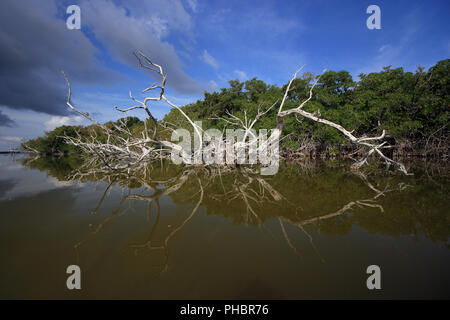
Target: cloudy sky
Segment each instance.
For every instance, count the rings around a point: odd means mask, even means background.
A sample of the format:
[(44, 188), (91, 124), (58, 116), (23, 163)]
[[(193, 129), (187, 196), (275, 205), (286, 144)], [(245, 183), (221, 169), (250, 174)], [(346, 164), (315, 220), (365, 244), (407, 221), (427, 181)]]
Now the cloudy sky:
[[(122, 116), (113, 110), (113, 106), (127, 107), (132, 105), (128, 95), (130, 90), (139, 99), (141, 90), (154, 82), (155, 78), (139, 69), (131, 51), (140, 50), (165, 68), (168, 75), (167, 96), (175, 103), (183, 105), (201, 98), (204, 92), (227, 86), (228, 79), (244, 80), (256, 77), (272, 84), (283, 85), (299, 65), (306, 64), (307, 71), (318, 72), (326, 65), (333, 70), (349, 70), (356, 79), (358, 74), (381, 70), (383, 66), (403, 67), (409, 71), (414, 71), (418, 64), (427, 68), (450, 56), (450, 42), (449, 1), (333, 1), (329, 0), (275, 1), (140, 0), (83, 0), (79, 1), (27, 0), (2, 0), (0, 14), (0, 150), (6, 150), (19, 143), (21, 138), (34, 138), (62, 124), (87, 124), (84, 120), (70, 112), (65, 105), (66, 89), (60, 70), (64, 69), (72, 82), (74, 103), (79, 109), (89, 112), (101, 121), (114, 120)], [(67, 7), (73, 3), (81, 7), (81, 30), (70, 30), (66, 27)], [(367, 7), (376, 3), (381, 9), (381, 30), (370, 30), (366, 27)], [(157, 118), (161, 119), (171, 108), (161, 103), (155, 103), (151, 108)]]

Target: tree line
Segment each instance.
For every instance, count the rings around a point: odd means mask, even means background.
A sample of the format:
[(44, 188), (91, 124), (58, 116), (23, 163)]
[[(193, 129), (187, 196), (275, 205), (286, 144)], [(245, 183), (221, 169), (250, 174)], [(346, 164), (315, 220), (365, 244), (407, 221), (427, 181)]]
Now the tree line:
[[(406, 72), (401, 68), (384, 67), (380, 72), (359, 75), (359, 81), (355, 81), (348, 71), (329, 71), (322, 74), (313, 92), (313, 96), (306, 106), (305, 110), (342, 126), (358, 135), (376, 135), (385, 130), (396, 155), (414, 155), (438, 157), (446, 157), (448, 153), (449, 132), (448, 127), (450, 100), (450, 58), (438, 62), (426, 72), (420, 65), (415, 72)], [(246, 112), (248, 118), (254, 118), (260, 108), (268, 108), (275, 103), (280, 102), (287, 85), (281, 87), (268, 84), (261, 80), (254, 78), (247, 81), (231, 80), (228, 87), (212, 93), (205, 92), (203, 99), (184, 106), (182, 110), (193, 120), (202, 120), (204, 128), (226, 129), (227, 123), (222, 118), (231, 113), (243, 119)], [(335, 129), (300, 117), (290, 117), (285, 120), (281, 145), (283, 152), (300, 150), (303, 154), (316, 155), (321, 154), (330, 155), (353, 152), (352, 145)], [(75, 146), (67, 145), (62, 136), (80, 136), (88, 138), (93, 132), (101, 138), (102, 133), (94, 126), (62, 126), (44, 134), (45, 136), (26, 142), (22, 147), (41, 153), (51, 154), (60, 153), (70, 154), (78, 152)], [(309, 90), (318, 76), (307, 71), (293, 81), (285, 103), (286, 109), (293, 108), (309, 96)], [(166, 129), (167, 125), (193, 130), (186, 119), (177, 110), (172, 109), (162, 120), (158, 121), (158, 130), (161, 136), (169, 140), (171, 132)], [(265, 114), (254, 127), (255, 130), (276, 128), (276, 107)], [(126, 117), (115, 123), (124, 122), (132, 133), (139, 134), (145, 129), (144, 122), (136, 117)], [(114, 130), (113, 122), (108, 122), (107, 126)], [(147, 122), (147, 130), (155, 124)], [(123, 133), (117, 132), (118, 137)]]

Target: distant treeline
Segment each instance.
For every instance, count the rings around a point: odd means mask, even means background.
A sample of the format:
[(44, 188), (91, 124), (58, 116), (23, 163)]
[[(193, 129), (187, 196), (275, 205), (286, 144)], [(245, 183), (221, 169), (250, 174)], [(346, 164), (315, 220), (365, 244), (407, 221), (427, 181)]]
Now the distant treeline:
[[(323, 74), (313, 92), (313, 98), (304, 109), (341, 125), (357, 135), (377, 135), (385, 128), (390, 144), (395, 146), (394, 153), (400, 155), (447, 156), (449, 140), (448, 124), (450, 113), (450, 58), (439, 62), (427, 71), (419, 66), (415, 72), (404, 72), (403, 68), (386, 67), (379, 73), (359, 74), (360, 81), (354, 81), (348, 71), (329, 71)], [(227, 117), (227, 111), (243, 119), (245, 109), (248, 118), (252, 118), (257, 114), (258, 108), (265, 109), (281, 99), (287, 85), (280, 87), (267, 84), (260, 80), (254, 78), (244, 82), (237, 80), (229, 81), (230, 88), (222, 88), (220, 92), (204, 93), (203, 99), (182, 108), (193, 119), (203, 121), (203, 128), (215, 128), (222, 129), (227, 126), (226, 121), (216, 118)], [(310, 121), (299, 116), (286, 117), (283, 135), (288, 137), (282, 140), (281, 146), (283, 150), (300, 150), (304, 153), (312, 155), (325, 154), (329, 155), (352, 151), (349, 142), (334, 128)], [(45, 136), (26, 142), (29, 147), (39, 152), (49, 154), (78, 152), (74, 147), (65, 144), (62, 135), (76, 136), (77, 132), (86, 138), (92, 131), (102, 134), (93, 126), (63, 126), (49, 132)], [(309, 91), (317, 76), (311, 73), (305, 73), (294, 81), (288, 96), (284, 110), (294, 107), (307, 98)], [(255, 126), (255, 130), (275, 128), (277, 108), (275, 107), (259, 120)], [(162, 120), (179, 127), (191, 128), (189, 124), (177, 110), (173, 109)], [(133, 133), (140, 134), (144, 129), (144, 122), (134, 117), (127, 117), (127, 125)], [(170, 139), (170, 134), (161, 125), (159, 139)], [(106, 126), (113, 127), (111, 122)]]

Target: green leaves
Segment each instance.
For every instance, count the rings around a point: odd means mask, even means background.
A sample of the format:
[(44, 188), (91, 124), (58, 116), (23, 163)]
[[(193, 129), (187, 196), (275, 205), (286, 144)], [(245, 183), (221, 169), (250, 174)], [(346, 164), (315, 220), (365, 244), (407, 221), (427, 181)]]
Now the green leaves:
[[(397, 141), (409, 141), (420, 145), (433, 133), (449, 121), (450, 105), (449, 95), (450, 89), (450, 59), (439, 62), (426, 73), (420, 65), (416, 73), (404, 72), (403, 68), (392, 69), (390, 65), (378, 73), (360, 74), (360, 82), (355, 82), (347, 71), (328, 71), (322, 75), (313, 93), (313, 98), (304, 108), (310, 112), (320, 112), (321, 116), (343, 126), (349, 130), (354, 130), (356, 134), (378, 134), (384, 129)], [(229, 81), (230, 88), (224, 88), (219, 92), (205, 93), (205, 99), (185, 107), (189, 115), (198, 120), (225, 116), (228, 111), (242, 118), (245, 109), (249, 118), (257, 114), (258, 106), (268, 107), (283, 95), (287, 85), (280, 87), (267, 85), (262, 81), (254, 78), (245, 82), (234, 80)], [(285, 119), (284, 135), (292, 134), (296, 137), (311, 138), (317, 142), (328, 144), (347, 142), (336, 129), (318, 124), (305, 119), (298, 121), (293, 116)], [(311, 73), (306, 73), (294, 80), (285, 105), (285, 109), (293, 108), (306, 99), (316, 77)], [(276, 127), (276, 107), (258, 121), (255, 129)], [(209, 121), (208, 125), (221, 129), (227, 124), (220, 120)], [(175, 117), (176, 110), (166, 116), (167, 121)], [(448, 129), (439, 132), (448, 135)]]
[[(399, 142), (409, 142), (416, 149), (423, 149), (425, 144), (434, 141), (441, 147), (442, 141), (448, 141), (448, 124), (450, 116), (450, 58), (439, 62), (426, 72), (420, 65), (415, 73), (404, 72), (403, 68), (393, 69), (389, 66), (377, 73), (361, 74), (358, 82), (354, 81), (348, 71), (329, 71), (323, 74), (314, 90), (312, 99), (304, 107), (307, 111), (319, 114), (323, 118), (339, 124), (359, 136), (365, 134), (378, 134), (384, 129), (393, 140)], [(229, 125), (225, 121), (216, 118), (226, 117), (229, 112), (243, 119), (246, 110), (248, 119), (253, 119), (259, 110), (265, 110), (282, 97), (287, 85), (280, 87), (267, 84), (260, 80), (254, 78), (244, 82), (237, 80), (229, 81), (230, 88), (222, 88), (220, 92), (204, 93), (204, 99), (182, 107), (183, 111), (193, 120), (202, 120), (205, 129), (211, 127), (222, 129)], [(285, 118), (284, 135), (290, 134), (294, 141), (301, 138), (312, 140), (319, 144), (344, 144), (348, 143), (336, 129), (299, 117), (291, 116)], [(64, 135), (75, 136), (77, 131), (82, 135), (88, 135), (89, 130), (96, 130), (98, 136), (102, 139), (102, 133), (93, 126), (83, 127), (64, 126), (47, 133), (45, 137), (27, 142), (29, 146), (43, 153), (69, 153), (76, 152), (72, 146), (65, 145), (60, 136)], [(296, 107), (309, 96), (309, 90), (317, 77), (311, 73), (305, 73), (292, 82), (284, 110)], [(254, 130), (271, 129), (276, 127), (277, 105), (255, 123)], [(177, 110), (173, 109), (163, 119), (167, 122), (192, 131), (191, 126)], [(135, 117), (128, 117), (126, 123), (131, 132), (138, 135), (144, 130), (144, 122)], [(162, 129), (160, 138), (170, 139), (170, 134)], [(114, 130), (112, 122), (105, 124)], [(153, 124), (148, 122), (148, 128), (152, 128)]]

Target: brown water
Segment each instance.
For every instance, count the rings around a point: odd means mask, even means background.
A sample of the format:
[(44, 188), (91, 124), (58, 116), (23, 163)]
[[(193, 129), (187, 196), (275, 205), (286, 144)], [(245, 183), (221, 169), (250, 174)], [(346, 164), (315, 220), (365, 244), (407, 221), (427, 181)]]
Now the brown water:
[[(70, 176), (81, 163), (73, 158), (27, 160), (3, 154), (0, 158), (0, 298), (47, 298), (234, 299), (371, 298), (450, 298), (450, 223), (448, 170), (423, 163), (409, 167), (416, 175), (387, 174), (369, 167), (366, 176), (357, 175), (338, 163), (309, 163), (281, 166), (278, 175), (263, 178), (245, 168), (229, 171), (218, 171), (157, 164), (133, 172), (112, 175), (103, 173)], [(81, 267), (81, 290), (68, 290), (66, 286), (66, 267), (73, 264)], [(366, 267), (374, 264), (381, 268), (381, 290), (368, 290), (366, 286)]]

